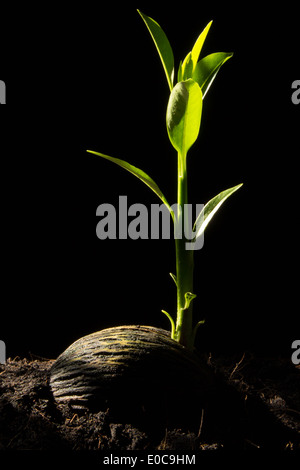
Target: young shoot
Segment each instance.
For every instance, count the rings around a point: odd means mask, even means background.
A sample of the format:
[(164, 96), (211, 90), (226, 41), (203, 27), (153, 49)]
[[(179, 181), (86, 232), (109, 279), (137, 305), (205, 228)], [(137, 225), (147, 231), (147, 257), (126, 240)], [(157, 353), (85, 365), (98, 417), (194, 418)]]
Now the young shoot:
[[(187, 155), (189, 150), (198, 138), (202, 115), (203, 101), (215, 78), (223, 64), (232, 57), (233, 53), (219, 52), (200, 58), (202, 48), (213, 21), (206, 26), (197, 39), (192, 49), (179, 64), (177, 75), (177, 80), (175, 84), (174, 56), (171, 46), (166, 35), (158, 23), (138, 10), (153, 40), (162, 63), (170, 93), (166, 114), (166, 122), (167, 132), (171, 143), (177, 153), (177, 204), (174, 212), (157, 184), (142, 170), (122, 160), (97, 152), (89, 150), (87, 151), (111, 161), (130, 172), (146, 184), (160, 199), (170, 211), (174, 225), (176, 252), (176, 276), (171, 274), (177, 289), (177, 313), (175, 318), (167, 312), (162, 311), (170, 320), (172, 338), (189, 349), (193, 349), (197, 329), (203, 320), (194, 325), (193, 318), (193, 299), (197, 296), (193, 292), (194, 250), (183, 228), (189, 226), (188, 196)], [(240, 188), (242, 183), (223, 191), (209, 201), (203, 208), (197, 217), (193, 227), (194, 236), (192, 243), (196, 244), (213, 217), (227, 198)], [(176, 236), (179, 232), (182, 236)]]

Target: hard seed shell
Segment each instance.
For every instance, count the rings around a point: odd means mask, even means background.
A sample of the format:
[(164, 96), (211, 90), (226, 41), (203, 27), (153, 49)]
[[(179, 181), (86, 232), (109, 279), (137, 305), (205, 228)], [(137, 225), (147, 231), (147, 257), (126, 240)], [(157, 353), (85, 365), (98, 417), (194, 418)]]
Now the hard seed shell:
[(198, 357), (170, 338), (169, 331), (147, 326), (121, 326), (102, 330), (81, 338), (68, 347), (58, 358), (52, 367), (50, 375), (50, 385), (56, 401), (60, 403), (69, 403), (76, 407), (98, 408), (118, 402), (121, 406), (152, 401), (157, 397), (171, 397), (176, 400), (190, 399), (193, 394), (199, 399), (211, 387), (212, 379), (210, 370), (199, 361)]

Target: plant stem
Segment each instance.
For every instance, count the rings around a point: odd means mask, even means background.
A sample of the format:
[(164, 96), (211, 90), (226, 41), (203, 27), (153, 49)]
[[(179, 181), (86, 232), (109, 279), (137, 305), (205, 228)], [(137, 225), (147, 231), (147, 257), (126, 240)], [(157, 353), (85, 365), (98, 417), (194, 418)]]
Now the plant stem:
[(177, 300), (177, 311), (176, 326), (174, 334), (174, 339), (191, 350), (193, 346), (192, 303), (192, 301), (186, 308), (186, 293), (193, 293), (193, 250), (186, 250), (186, 237), (185, 228), (189, 227), (189, 216), (187, 207), (188, 201), (187, 180), (186, 153), (182, 154), (178, 153), (178, 174), (177, 215), (175, 219), (175, 233), (176, 255)]

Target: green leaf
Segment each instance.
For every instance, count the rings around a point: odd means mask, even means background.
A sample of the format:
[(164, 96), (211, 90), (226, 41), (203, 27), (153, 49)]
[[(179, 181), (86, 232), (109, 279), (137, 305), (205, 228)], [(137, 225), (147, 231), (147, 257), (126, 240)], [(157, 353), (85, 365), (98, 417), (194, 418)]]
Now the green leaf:
[(192, 78), (193, 70), (194, 69), (193, 64), (192, 56), (191, 51), (186, 57), (184, 60), (184, 62), (182, 64), (182, 81), (187, 80), (190, 78)]
[(238, 185), (223, 191), (209, 201), (204, 207), (198, 216), (194, 225), (193, 231), (197, 233), (195, 239), (201, 236), (209, 223), (215, 214), (228, 197), (230, 196), (242, 186), (243, 184)]
[(166, 76), (170, 90), (171, 92), (173, 87), (174, 73), (174, 58), (172, 49), (168, 39), (166, 35), (160, 26), (156, 21), (142, 13), (141, 11), (137, 10), (140, 15), (144, 21), (149, 31), (154, 42), (161, 60)]
[(169, 313), (164, 310), (161, 310), (161, 312), (165, 314), (168, 318), (170, 320), (171, 326), (171, 338), (174, 339), (176, 338), (174, 337), (175, 331), (175, 323), (173, 319)]
[(212, 20), (200, 34), (195, 43), (191, 52), (189, 52), (182, 63), (182, 67), (181, 78), (178, 77), (178, 82), (182, 80), (186, 80), (193, 77), (193, 73), (195, 69), (198, 60), (204, 43), (207, 35), (212, 23)]
[(193, 74), (193, 80), (198, 83), (202, 91), (204, 98), (213, 81), (221, 67), (228, 59), (232, 57), (233, 53), (224, 53), (220, 52), (211, 54), (200, 60), (197, 64)]
[(177, 287), (177, 280), (176, 276), (172, 273), (169, 273), (175, 284)]
[(182, 81), (182, 61), (180, 61), (178, 70), (177, 79), (178, 82)]
[(197, 332), (200, 326), (205, 324), (205, 319), (198, 321), (193, 330), (192, 335), (192, 344), (194, 344)]
[(184, 310), (190, 309), (189, 308), (190, 304), (192, 300), (194, 300), (197, 296), (197, 295), (190, 292), (186, 292), (188, 293), (185, 293), (185, 303)]
[(198, 136), (200, 127), (202, 111), (202, 93), (198, 84), (190, 79), (189, 80), (180, 82), (173, 88), (169, 99), (166, 118), (168, 134), (171, 142), (175, 149), (183, 155), (185, 155), (189, 149), (196, 140)]
[(120, 159), (114, 158), (98, 152), (87, 150), (88, 153), (94, 154), (110, 161), (116, 164), (125, 169), (134, 175), (142, 181), (149, 187), (151, 188), (153, 192), (157, 195), (168, 208), (172, 216), (174, 215), (172, 210), (170, 206), (165, 197), (158, 186), (153, 180), (150, 176), (148, 176), (145, 172), (130, 164)]
[(192, 57), (192, 60), (194, 64), (194, 69), (198, 61), (201, 51), (207, 35), (212, 24), (212, 22), (211, 20), (201, 33), (195, 43), (191, 53)]

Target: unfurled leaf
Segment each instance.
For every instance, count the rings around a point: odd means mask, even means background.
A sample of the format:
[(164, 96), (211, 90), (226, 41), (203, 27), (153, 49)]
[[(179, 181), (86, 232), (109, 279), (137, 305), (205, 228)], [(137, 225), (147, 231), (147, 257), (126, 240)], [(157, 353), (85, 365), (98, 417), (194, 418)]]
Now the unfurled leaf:
[(192, 60), (194, 64), (194, 69), (198, 61), (201, 51), (207, 35), (212, 24), (212, 21), (210, 21), (199, 36), (196, 42), (195, 43), (191, 53), (192, 55)]
[(196, 221), (194, 225), (193, 231), (197, 233), (195, 239), (201, 236), (206, 228), (210, 221), (221, 206), (225, 201), (225, 200), (242, 186), (242, 184), (238, 185), (223, 191), (209, 201), (204, 207), (198, 216)]
[(188, 53), (184, 60), (182, 64), (182, 70), (180, 78), (178, 76), (178, 82), (182, 80), (186, 80), (193, 77), (193, 73), (195, 69), (198, 60), (204, 43), (207, 35), (212, 23), (212, 20), (200, 34), (195, 43), (191, 52)]
[(172, 92), (174, 77), (174, 58), (172, 49), (168, 39), (166, 35), (158, 23), (154, 20), (141, 12), (142, 11), (137, 10), (140, 15), (144, 21), (149, 31), (154, 42), (161, 60), (166, 76), (170, 90)]
[(175, 149), (183, 155), (185, 155), (197, 138), (199, 133), (202, 111), (202, 93), (198, 84), (190, 79), (189, 80), (180, 82), (173, 88), (169, 101), (167, 109), (167, 114), (166, 118), (168, 134), (171, 142)]
[(150, 176), (148, 176), (145, 172), (130, 164), (120, 159), (114, 158), (98, 152), (87, 150), (88, 153), (94, 154), (110, 161), (116, 164), (125, 169), (134, 175), (142, 181), (149, 187), (152, 189), (152, 190), (161, 200), (168, 208), (173, 217), (173, 212), (170, 206), (162, 192), (158, 186), (153, 180)]
[(233, 53), (226, 53), (221, 52), (217, 53), (214, 53), (207, 56), (200, 60), (197, 64), (193, 74), (193, 80), (198, 83), (202, 91), (204, 98), (208, 90), (221, 67), (228, 59), (232, 57)]

